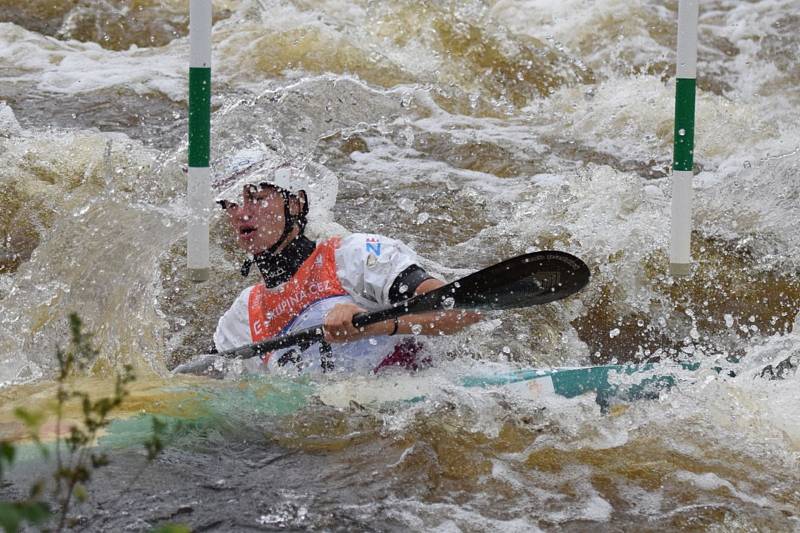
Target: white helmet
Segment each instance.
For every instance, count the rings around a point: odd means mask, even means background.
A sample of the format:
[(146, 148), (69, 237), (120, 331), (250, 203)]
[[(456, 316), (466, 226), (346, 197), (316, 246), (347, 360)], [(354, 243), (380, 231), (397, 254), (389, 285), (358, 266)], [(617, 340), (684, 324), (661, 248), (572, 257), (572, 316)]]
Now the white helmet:
[(225, 203), (240, 204), (244, 185), (259, 186), (263, 184), (269, 184), (277, 187), (287, 194), (295, 196), (305, 193), (306, 199), (306, 209), (302, 216), (301, 228), (307, 224), (307, 229), (312, 238), (319, 237), (333, 226), (337, 226), (332, 221), (332, 210), (335, 203), (338, 190), (338, 181), (335, 175), (324, 166), (311, 162), (303, 162), (298, 166), (265, 147), (257, 147), (238, 151), (232, 156), (214, 164), (214, 168), (219, 170), (212, 181), (212, 187), (218, 193), (214, 200), (224, 206)]

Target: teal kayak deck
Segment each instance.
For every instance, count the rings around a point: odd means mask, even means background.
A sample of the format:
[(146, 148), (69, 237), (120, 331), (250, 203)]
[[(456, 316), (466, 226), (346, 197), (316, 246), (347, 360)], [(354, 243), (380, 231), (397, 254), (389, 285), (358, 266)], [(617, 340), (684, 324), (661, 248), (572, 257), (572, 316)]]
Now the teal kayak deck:
[[(529, 398), (537, 398), (554, 395), (566, 398), (572, 398), (589, 393), (597, 393), (597, 402), (603, 405), (613, 398), (623, 401), (630, 401), (642, 399), (651, 399), (657, 396), (658, 392), (674, 386), (676, 382), (672, 374), (655, 372), (654, 364), (640, 365), (608, 365), (577, 367), (561, 367), (546, 369), (524, 369), (492, 376), (472, 376), (463, 378), (461, 384), (466, 387), (496, 388)], [(697, 365), (681, 365), (686, 369), (696, 370)], [(641, 379), (635, 379), (637, 374), (641, 374)]]

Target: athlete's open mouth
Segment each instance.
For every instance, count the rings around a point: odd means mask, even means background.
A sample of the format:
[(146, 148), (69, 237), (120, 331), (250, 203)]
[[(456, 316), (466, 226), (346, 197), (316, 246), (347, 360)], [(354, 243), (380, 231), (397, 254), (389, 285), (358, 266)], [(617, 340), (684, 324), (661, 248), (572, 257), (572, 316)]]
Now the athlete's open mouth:
[(254, 226), (243, 226), (239, 228), (239, 232), (241, 236), (248, 236), (252, 234), (257, 230)]

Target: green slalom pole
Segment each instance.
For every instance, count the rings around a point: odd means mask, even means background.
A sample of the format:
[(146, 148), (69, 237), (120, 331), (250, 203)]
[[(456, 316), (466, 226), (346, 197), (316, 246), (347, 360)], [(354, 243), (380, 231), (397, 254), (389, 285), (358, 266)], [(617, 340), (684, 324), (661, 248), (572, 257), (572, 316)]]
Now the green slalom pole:
[(690, 247), (692, 204), (692, 195), (695, 108), (697, 40), (697, 30), (699, 10), (698, 0), (679, 0), (675, 112), (674, 149), (672, 183), (670, 273), (674, 276), (684, 276), (689, 274), (691, 262)]
[(187, 202), (189, 211), (187, 245), (187, 263), (190, 278), (195, 281), (204, 281), (210, 278), (209, 243), (209, 228), (208, 221), (212, 202), (211, 197), (209, 160), (210, 148), (211, 53), (211, 39), (212, 5), (211, 0), (190, 0), (190, 57), (189, 80), (189, 132)]

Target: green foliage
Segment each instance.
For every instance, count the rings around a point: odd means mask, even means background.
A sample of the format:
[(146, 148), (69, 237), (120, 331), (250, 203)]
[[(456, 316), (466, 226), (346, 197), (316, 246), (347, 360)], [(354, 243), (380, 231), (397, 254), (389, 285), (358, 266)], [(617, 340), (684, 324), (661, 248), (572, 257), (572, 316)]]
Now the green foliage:
[(38, 434), (39, 429), (44, 420), (45, 416), (45, 413), (31, 412), (21, 407), (17, 407), (14, 412), (16, 417), (23, 422), (30, 432)]
[(45, 523), (50, 517), (50, 511), (47, 505), (42, 502), (37, 502), (26, 501), (22, 502), (0, 502), (0, 525), (6, 533), (15, 533), (20, 530), (23, 524), (37, 525)]
[[(114, 391), (111, 396), (95, 399), (87, 392), (73, 388), (71, 378), (78, 373), (85, 372), (96, 359), (100, 352), (92, 344), (92, 335), (82, 331), (82, 322), (75, 313), (69, 315), (70, 343), (68, 350), (56, 349), (56, 358), (58, 365), (55, 415), (56, 419), (55, 466), (52, 478), (54, 482), (52, 500), (58, 505), (53, 509), (43, 501), (44, 480), (35, 483), (27, 500), (15, 502), (0, 502), (0, 527), (7, 532), (16, 532), (25, 524), (37, 526), (54, 519), (56, 531), (62, 531), (67, 524), (70, 509), (75, 500), (85, 502), (88, 498), (87, 486), (94, 471), (109, 464), (109, 456), (93, 447), (100, 431), (111, 423), (110, 414), (118, 408), (129, 394), (127, 386), (136, 379), (131, 366), (127, 365), (116, 376)], [(47, 413), (30, 411), (20, 407), (15, 410), (15, 416), (25, 425), (29, 437), (37, 446), (44, 459), (50, 459), (50, 451), (42, 443), (38, 435)], [(162, 438), (168, 424), (153, 417), (153, 435), (144, 443), (149, 463), (164, 449)], [(70, 426), (65, 437), (61, 436), (65, 404), (76, 400), (81, 408), (82, 424)], [(13, 443), (0, 441), (0, 480), (6, 467), (11, 467), (16, 453)], [(170, 525), (158, 530), (173, 533), (188, 531), (184, 526)]]
[(13, 463), (15, 457), (16, 451), (14, 447), (10, 442), (0, 441), (0, 477), (1, 479), (3, 474), (4, 468), (4, 463), (9, 466)]
[(144, 442), (147, 453), (147, 460), (150, 461), (154, 460), (158, 454), (162, 451), (164, 446), (163, 439), (163, 435), (165, 434), (167, 427), (167, 422), (160, 420), (156, 417), (152, 417), (152, 436)]

